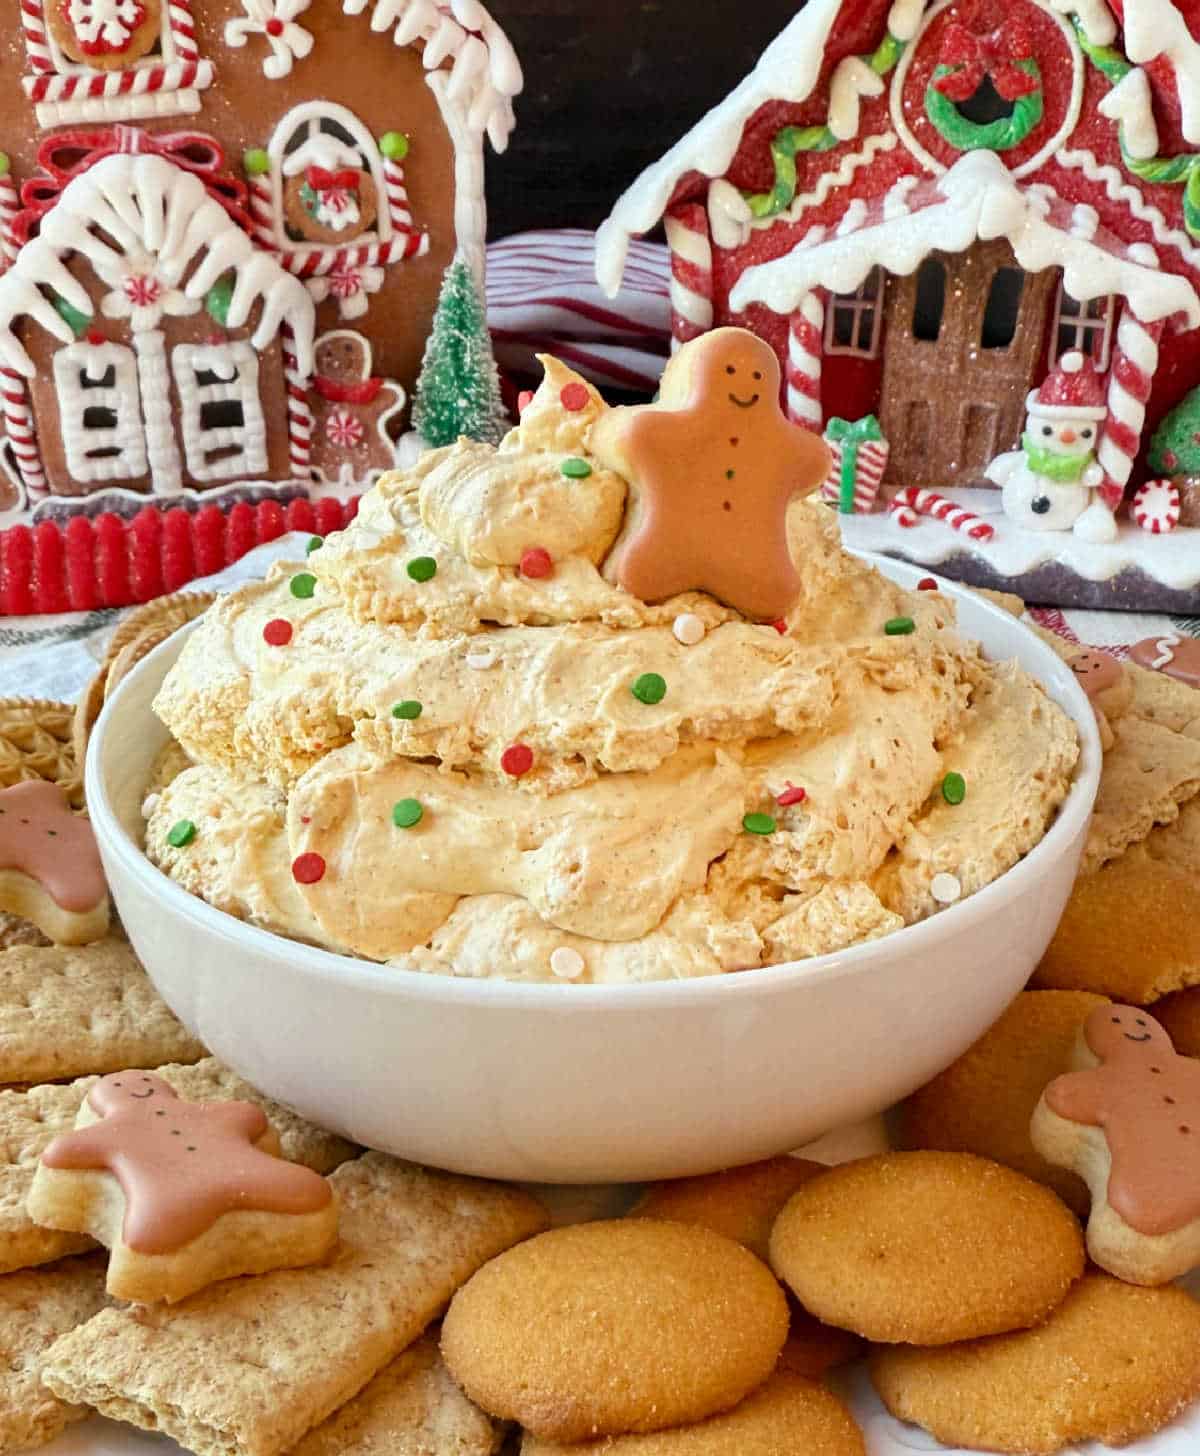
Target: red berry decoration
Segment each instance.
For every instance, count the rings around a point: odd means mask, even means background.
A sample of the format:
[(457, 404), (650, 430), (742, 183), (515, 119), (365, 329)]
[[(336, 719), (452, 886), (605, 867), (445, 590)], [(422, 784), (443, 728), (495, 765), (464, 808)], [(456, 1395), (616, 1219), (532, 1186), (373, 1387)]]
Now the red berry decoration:
[(547, 551), (540, 547), (527, 550), (523, 553), (520, 562), (520, 571), (523, 576), (530, 579), (538, 580), (547, 578), (553, 574), (554, 566), (553, 559)]
[(564, 387), (560, 395), (560, 400), (564, 409), (570, 412), (579, 412), (587, 408), (591, 401), (591, 396), (586, 386), (578, 382), (573, 382)]
[(319, 882), (324, 876), (326, 872), (326, 862), (320, 854), (310, 852), (301, 855), (295, 859), (292, 865), (293, 877), (297, 883), (304, 885), (311, 885)]
[(805, 802), (808, 796), (805, 788), (795, 786), (789, 783), (784, 792), (777, 796), (777, 802), (782, 807), (791, 807)]
[(532, 749), (524, 744), (515, 744), (506, 749), (501, 757), (501, 767), (505, 773), (515, 778), (521, 777), (528, 773), (534, 764), (534, 755)]
[(787, 635), (788, 629), (788, 625), (785, 620), (781, 619), (775, 621), (771, 624), (778, 634), (782, 636)]
[(282, 647), (288, 645), (292, 639), (293, 633), (293, 625), (285, 619), (274, 619), (266, 624), (263, 629), (263, 639), (269, 645), (276, 647)]
[(265, 29), (267, 34), (274, 37), (282, 36), (284, 29), (284, 25), (282, 21), (276, 17), (271, 17), (266, 23)]
[(929, 576), (921, 580), (918, 584), (918, 591), (935, 591), (939, 589), (937, 581)]

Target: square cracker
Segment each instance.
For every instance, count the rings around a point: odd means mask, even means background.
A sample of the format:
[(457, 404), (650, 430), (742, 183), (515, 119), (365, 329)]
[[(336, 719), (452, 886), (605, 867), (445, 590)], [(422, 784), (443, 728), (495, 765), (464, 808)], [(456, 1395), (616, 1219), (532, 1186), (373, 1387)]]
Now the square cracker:
[(198, 1060), (206, 1054), (202, 1045), (190, 1036), (158, 996), (128, 942), (114, 937), (83, 947), (15, 946), (0, 954), (0, 1084), (60, 1081), (88, 1074)]
[(340, 1168), (331, 1180), (341, 1199), (341, 1244), (328, 1265), (230, 1281), (202, 1291), (174, 1309), (107, 1310), (57, 1342), (46, 1360), (43, 1379), (64, 1400), (87, 1403), (108, 1416), (171, 1435), (197, 1456), (278, 1456), (359, 1393), (370, 1380), (418, 1337), (461, 1285), (490, 1258), (547, 1226), (545, 1211), (533, 1198), (514, 1189), (426, 1170), (373, 1153)]
[(1145, 839), (1156, 825), (1169, 824), (1178, 817), (1180, 806), (1200, 792), (1200, 741), (1182, 735), (1161, 724), (1128, 713), (1113, 723), (1114, 745), (1105, 756), (1102, 778), (1090, 835), (1084, 852), (1081, 873), (1085, 875), (1123, 854), (1131, 845)]
[(40, 1360), (56, 1339), (92, 1318), (106, 1303), (104, 1288), (105, 1264), (102, 1258), (72, 1259), (43, 1270), (13, 1274), (0, 1278), (0, 1454), (45, 1445), (70, 1424), (87, 1416), (87, 1408), (60, 1400), (40, 1384)]
[[(93, 1247), (88, 1237), (38, 1227), (26, 1213), (26, 1200), (41, 1153), (55, 1137), (72, 1129), (79, 1106), (97, 1078), (82, 1078), (70, 1084), (38, 1086), (24, 1093), (0, 1092), (0, 1273), (45, 1263)], [(245, 1100), (261, 1104), (281, 1139), (283, 1156), (326, 1175), (355, 1153), (352, 1145), (311, 1125), (285, 1107), (262, 1095), (223, 1065), (211, 1058), (194, 1065), (168, 1066), (157, 1070), (183, 1098), (194, 1101)]]
[(459, 1389), (441, 1361), (435, 1339), (427, 1336), (418, 1341), (376, 1376), (362, 1392), (296, 1445), (288, 1456), (493, 1456), (500, 1444), (502, 1434), (490, 1419)]

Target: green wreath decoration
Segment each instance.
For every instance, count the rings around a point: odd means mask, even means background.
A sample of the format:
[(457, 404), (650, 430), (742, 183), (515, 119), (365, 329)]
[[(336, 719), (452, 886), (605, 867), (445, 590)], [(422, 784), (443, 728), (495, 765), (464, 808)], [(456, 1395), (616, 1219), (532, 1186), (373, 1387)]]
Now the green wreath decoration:
[[(1038, 89), (1015, 101), (1013, 115), (987, 124), (975, 123), (964, 117), (955, 103), (936, 89), (936, 85), (931, 83), (925, 93), (925, 109), (927, 117), (946, 142), (959, 151), (986, 150), (996, 152), (1006, 151), (1022, 144), (1042, 121), (1044, 114), (1044, 101), (1041, 72), (1036, 60), (1030, 59), (1016, 62), (1017, 67), (1036, 79)], [(934, 72), (933, 83), (963, 68), (940, 64)]]

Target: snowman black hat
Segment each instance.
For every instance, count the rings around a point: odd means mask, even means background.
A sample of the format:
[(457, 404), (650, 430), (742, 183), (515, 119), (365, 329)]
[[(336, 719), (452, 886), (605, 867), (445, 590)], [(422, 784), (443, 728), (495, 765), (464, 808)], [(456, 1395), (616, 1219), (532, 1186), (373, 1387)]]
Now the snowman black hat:
[(1104, 384), (1091, 359), (1077, 350), (1063, 355), (1039, 388), (1028, 396), (1027, 411), (1031, 416), (1048, 419), (1082, 419), (1100, 421), (1107, 417)]

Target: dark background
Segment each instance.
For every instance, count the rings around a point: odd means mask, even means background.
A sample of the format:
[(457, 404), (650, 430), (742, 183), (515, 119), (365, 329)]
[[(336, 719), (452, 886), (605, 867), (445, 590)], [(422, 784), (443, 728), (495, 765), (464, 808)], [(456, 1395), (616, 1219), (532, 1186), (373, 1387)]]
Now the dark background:
[(730, 92), (754, 65), (762, 49), (802, 7), (800, 0), (487, 0), (493, 17), (505, 28), (522, 60), (527, 85), (517, 104), (518, 126), (507, 155), (489, 158), (490, 235), (494, 238), (535, 227), (597, 227), (625, 187)]

